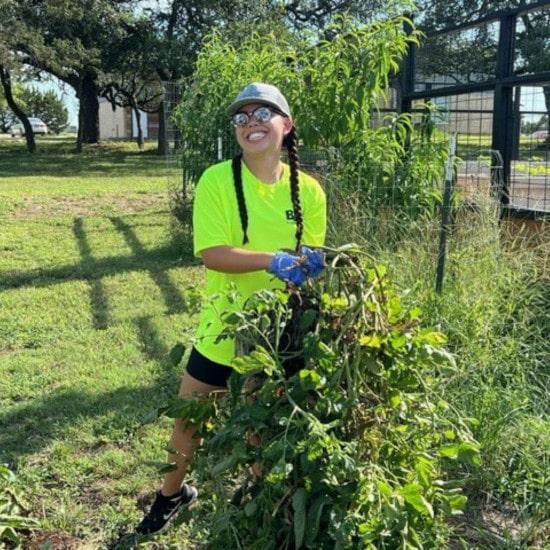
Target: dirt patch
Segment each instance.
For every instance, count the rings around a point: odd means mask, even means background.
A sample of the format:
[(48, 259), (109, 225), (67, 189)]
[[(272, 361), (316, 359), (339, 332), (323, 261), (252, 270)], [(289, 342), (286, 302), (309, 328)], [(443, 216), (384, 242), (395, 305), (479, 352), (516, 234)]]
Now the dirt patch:
[[(522, 547), (527, 542), (530, 548), (544, 550), (548, 548), (546, 544), (550, 535), (550, 527), (538, 532), (530, 532), (529, 527), (520, 524), (513, 516), (496, 510), (489, 509), (487, 510), (470, 510), (462, 516), (456, 516), (452, 520), (456, 535), (466, 543), (468, 548), (492, 548), (503, 547)], [(459, 542), (450, 545), (450, 550), (463, 550), (464, 546)]]
[(29, 197), (24, 198), (21, 206), (8, 215), (13, 218), (26, 219), (40, 217), (73, 216), (78, 217), (105, 215), (116, 213), (123, 213), (129, 215), (142, 213), (150, 211), (157, 211), (167, 212), (169, 208), (169, 196), (164, 193), (140, 193), (128, 195), (111, 194), (83, 197), (79, 196)]
[(57, 550), (91, 550), (93, 546), (91, 546), (81, 539), (60, 531), (37, 530), (31, 532), (29, 536), (25, 541), (23, 547), (26, 550), (42, 550), (46, 549)]

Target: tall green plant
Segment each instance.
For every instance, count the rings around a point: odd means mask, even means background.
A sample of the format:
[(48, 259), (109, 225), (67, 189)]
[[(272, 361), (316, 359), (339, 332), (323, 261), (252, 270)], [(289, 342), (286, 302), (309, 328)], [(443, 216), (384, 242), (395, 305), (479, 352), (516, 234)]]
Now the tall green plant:
[(324, 158), (325, 177), (346, 193), (356, 196), (364, 213), (394, 208), (416, 213), (431, 212), (439, 199), (437, 188), (444, 170), (446, 144), (428, 138), (409, 115), (380, 116), (381, 109), (390, 105), (390, 82), (397, 72), (410, 44), (418, 41), (419, 34), (404, 32), (405, 23), (411, 24), (405, 16), (397, 17), (363, 26), (341, 16), (324, 33), (328, 38), (320, 40), (311, 36), (299, 37), (289, 35), (254, 35), (238, 45), (226, 42), (216, 32), (209, 37), (199, 57), (193, 77), (187, 83), (175, 118), (182, 133), (184, 171), (190, 184), (189, 192), (205, 167), (218, 159), (231, 157), (235, 147), (232, 130), (224, 114), (225, 106), (250, 81), (268, 81), (280, 87), (289, 101), (302, 143), (302, 151), (314, 151), (317, 158)]

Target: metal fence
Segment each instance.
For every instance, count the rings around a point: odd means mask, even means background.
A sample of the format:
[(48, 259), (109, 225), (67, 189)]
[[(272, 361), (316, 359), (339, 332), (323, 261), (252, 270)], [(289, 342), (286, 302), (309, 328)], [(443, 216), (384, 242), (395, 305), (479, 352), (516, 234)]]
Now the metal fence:
[(429, 102), (439, 108), (441, 116), (436, 122), (441, 130), (457, 134), (458, 185), (470, 192), (497, 191), (504, 215), (541, 218), (550, 215), (550, 140), (548, 136), (550, 97), (550, 2), (538, 2), (527, 6), (495, 13), (476, 21), (447, 29), (427, 37), (419, 46), (411, 48), (401, 79), (401, 97), (396, 109), (406, 112), (416, 112), (420, 103)]

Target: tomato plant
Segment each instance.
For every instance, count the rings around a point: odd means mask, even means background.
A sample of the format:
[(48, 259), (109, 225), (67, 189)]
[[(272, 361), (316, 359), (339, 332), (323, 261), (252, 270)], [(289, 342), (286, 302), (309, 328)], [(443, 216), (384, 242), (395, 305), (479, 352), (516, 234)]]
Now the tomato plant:
[[(384, 266), (377, 266), (357, 249), (349, 246), (337, 250), (325, 249), (329, 265), (324, 276), (297, 289), (260, 291), (247, 301), (243, 311), (226, 315), (226, 337), (236, 338), (242, 354), (235, 358), (228, 397), (215, 406), (195, 401), (193, 405), (217, 417), (197, 463), (197, 476), (216, 480), (217, 489), (210, 513), (197, 520), (213, 548), (235, 548), (260, 549), (350, 549), (441, 548), (447, 537), (446, 518), (462, 510), (466, 502), (459, 479), (451, 478), (445, 467), (449, 461), (478, 464), (478, 449), (466, 425), (437, 393), (439, 375), (454, 368), (453, 357), (444, 349), (445, 335), (423, 326), (420, 309), (407, 309), (391, 287)], [(254, 477), (248, 469), (261, 464), (262, 475)]]

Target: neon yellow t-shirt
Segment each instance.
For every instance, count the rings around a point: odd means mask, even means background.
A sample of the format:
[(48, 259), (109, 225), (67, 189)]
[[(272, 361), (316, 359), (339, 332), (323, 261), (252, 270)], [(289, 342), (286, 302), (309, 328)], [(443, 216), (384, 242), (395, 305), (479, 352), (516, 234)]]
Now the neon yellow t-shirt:
[[(283, 248), (296, 249), (296, 229), (290, 192), (289, 167), (284, 165), (283, 177), (275, 184), (265, 184), (255, 177), (242, 161), (242, 181), (248, 216), (248, 244), (242, 245), (243, 235), (230, 160), (209, 167), (203, 174), (197, 185), (193, 208), (194, 254), (200, 258), (202, 250), (217, 246), (233, 246), (255, 251), (275, 252)], [(236, 274), (224, 273), (206, 269), (206, 298), (199, 322), (196, 349), (207, 358), (218, 363), (229, 366), (235, 354), (233, 340), (225, 339), (217, 343), (216, 339), (223, 329), (219, 314), (241, 307), (245, 299), (255, 291), (266, 288), (284, 288), (284, 283), (265, 271)], [(299, 184), (304, 229), (302, 240), (303, 245), (321, 246), (324, 242), (326, 227), (326, 200), (324, 192), (317, 180), (300, 171)], [(230, 303), (224, 294), (233, 284), (239, 296), (238, 303)]]

